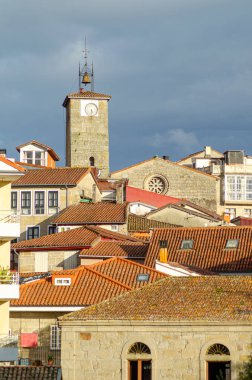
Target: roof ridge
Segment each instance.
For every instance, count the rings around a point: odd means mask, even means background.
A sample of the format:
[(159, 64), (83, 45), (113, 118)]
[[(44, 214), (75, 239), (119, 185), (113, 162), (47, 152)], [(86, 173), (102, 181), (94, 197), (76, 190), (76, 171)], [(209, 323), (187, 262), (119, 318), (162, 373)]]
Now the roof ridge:
[[(250, 225), (243, 226), (231, 225), (223, 225), (219, 226), (212, 226), (202, 227), (204, 226), (198, 227), (178, 227), (178, 229), (181, 230), (194, 230), (192, 231), (199, 230), (210, 230), (217, 229), (215, 230), (226, 229), (252, 229), (252, 226)], [(165, 230), (167, 229), (172, 230), (174, 231), (177, 227), (157, 227), (159, 228), (155, 228), (154, 233), (158, 230)]]

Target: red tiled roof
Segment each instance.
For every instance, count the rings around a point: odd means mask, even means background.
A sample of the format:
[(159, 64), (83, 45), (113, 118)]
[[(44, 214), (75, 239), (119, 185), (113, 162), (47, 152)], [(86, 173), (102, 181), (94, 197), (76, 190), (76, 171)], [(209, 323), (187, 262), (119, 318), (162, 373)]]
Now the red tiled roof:
[(58, 186), (65, 185), (72, 186), (76, 186), (82, 178), (83, 178), (90, 172), (90, 168), (44, 168), (46, 169), (31, 170), (27, 172), (24, 176), (17, 180), (12, 184), (13, 187), (38, 185), (42, 186), (51, 185)]
[(165, 205), (182, 201), (178, 198), (176, 198), (164, 195), (159, 194), (149, 191), (129, 186), (126, 186), (126, 201), (129, 202), (139, 202), (144, 203), (151, 206), (158, 207), (158, 208)]
[[(189, 265), (200, 268), (216, 272), (235, 273), (233, 272), (245, 273), (252, 272), (252, 227), (224, 226), (224, 227), (175, 228), (167, 228), (154, 230), (145, 262), (145, 265), (155, 268), (155, 263), (159, 256), (159, 244), (161, 240), (167, 240), (168, 244), (168, 260), (172, 262), (177, 262), (185, 266)], [(238, 249), (231, 249), (225, 248), (227, 240), (234, 240), (238, 239)], [(181, 249), (182, 240), (193, 240), (193, 249)]]
[(98, 203), (80, 203), (76, 205), (72, 205), (65, 209), (60, 212), (51, 222), (57, 224), (63, 224), (67, 225), (76, 224), (80, 225), (81, 224), (121, 224), (126, 223), (126, 204), (120, 204), (105, 202)]
[[(21, 285), (20, 288), (20, 299), (11, 301), (11, 306), (87, 306), (114, 297), (134, 288), (142, 287), (148, 283), (151, 283), (167, 276), (164, 274), (136, 263), (121, 259), (116, 258), (97, 264), (90, 266), (81, 266), (75, 269), (53, 272), (52, 276)], [(53, 278), (61, 277), (68, 276), (72, 279), (70, 286), (58, 286), (53, 284)], [(149, 274), (149, 280), (140, 282), (136, 280), (138, 274)]]
[(86, 226), (84, 227), (74, 228), (70, 230), (53, 234), (48, 235), (33, 239), (19, 242), (11, 244), (12, 249), (21, 250), (30, 250), (36, 248), (44, 249), (63, 248), (68, 249), (81, 248), (86, 246), (90, 246), (100, 239), (104, 239), (117, 240), (121, 241), (123, 240), (128, 241), (139, 242), (139, 240), (130, 236), (114, 232), (101, 228), (94, 226)]
[(60, 159), (60, 158), (53, 149), (49, 146), (45, 144), (43, 144), (35, 140), (32, 140), (28, 142), (18, 146), (16, 148), (17, 151), (20, 152), (20, 149), (25, 146), (30, 145), (36, 145), (43, 148), (49, 152), (52, 157), (53, 157), (55, 161), (59, 161)]
[[(120, 258), (112, 258), (101, 262), (96, 264), (91, 265), (91, 268), (98, 272), (108, 276), (132, 288), (138, 288), (144, 285), (149, 284), (163, 278), (167, 277), (167, 275), (145, 266), (127, 259)], [(141, 281), (137, 281), (137, 275), (149, 274), (149, 280), (146, 282)]]
[(252, 226), (252, 218), (244, 217), (238, 216), (240, 217), (237, 217), (231, 220), (231, 223), (242, 226)]
[(63, 103), (63, 105), (65, 108), (67, 104), (69, 100), (70, 99), (78, 98), (89, 99), (89, 98), (96, 99), (103, 99), (110, 100), (111, 98), (111, 96), (105, 94), (82, 90), (82, 91), (74, 93), (71, 93), (67, 95)]
[(25, 169), (21, 166), (14, 162), (4, 157), (1, 157), (0, 155), (0, 161), (10, 166), (18, 171), (23, 172), (25, 172)]
[(156, 282), (155, 283), (127, 293), (118, 297), (106, 301), (97, 305), (93, 305), (86, 309), (82, 309), (59, 318), (61, 321), (82, 320), (130, 320), (134, 325), (134, 321), (147, 321), (151, 324), (159, 321), (170, 322), (178, 321), (182, 322), (205, 321), (252, 321), (252, 276), (202, 276), (200, 277), (169, 277)]
[(148, 247), (146, 243), (142, 242), (137, 242), (123, 241), (125, 242), (117, 241), (101, 241), (93, 247), (89, 249), (84, 249), (80, 252), (80, 256), (85, 257), (102, 257), (106, 258), (111, 257), (117, 257), (136, 258), (140, 258), (144, 259), (146, 255)]

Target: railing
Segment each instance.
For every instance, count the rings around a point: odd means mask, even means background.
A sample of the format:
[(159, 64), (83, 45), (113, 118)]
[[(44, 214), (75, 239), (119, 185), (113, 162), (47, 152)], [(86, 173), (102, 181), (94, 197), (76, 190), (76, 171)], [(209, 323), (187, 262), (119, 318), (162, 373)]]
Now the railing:
[(4, 347), (8, 346), (11, 347), (17, 347), (18, 343), (18, 335), (0, 335), (0, 347)]
[(0, 210), (0, 223), (19, 223), (20, 221), (20, 216), (16, 213), (11, 210)]
[(37, 346), (39, 347), (25, 348), (20, 347), (19, 350), (19, 354), (20, 360), (24, 362), (27, 361), (27, 364), (36, 364), (41, 363), (39, 364), (47, 365), (48, 363), (48, 358), (52, 356), (52, 363), (57, 366), (61, 364), (61, 350), (51, 350), (49, 346)]
[(12, 273), (7, 269), (2, 269), (0, 266), (0, 286), (1, 284), (8, 285), (19, 285), (19, 273), (17, 272)]

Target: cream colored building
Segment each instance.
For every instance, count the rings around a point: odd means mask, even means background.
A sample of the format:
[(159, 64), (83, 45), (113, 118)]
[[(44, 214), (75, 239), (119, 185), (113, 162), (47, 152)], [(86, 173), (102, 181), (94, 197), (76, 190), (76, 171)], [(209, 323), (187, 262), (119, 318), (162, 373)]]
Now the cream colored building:
[(16, 181), (12, 184), (11, 205), (12, 211), (21, 216), (20, 217), (21, 231), (20, 240), (26, 240), (46, 235), (55, 232), (56, 228), (52, 226), (51, 221), (58, 212), (71, 205), (79, 203), (81, 201), (99, 201), (101, 196), (100, 192), (93, 174), (91, 168), (56, 168), (54, 169), (45, 169), (31, 170), (27, 172), (24, 177)]
[(11, 198), (11, 183), (23, 175), (23, 169), (17, 165), (3, 157), (0, 157), (0, 322), (0, 362), (13, 361), (17, 356), (17, 352), (8, 348), (8, 344), (15, 342), (15, 337), (12, 337), (9, 324), (9, 301), (19, 297), (19, 280), (18, 273), (10, 273), (10, 241), (15, 238), (19, 237), (20, 231), (19, 221), (16, 216), (12, 212), (10, 208)]
[(225, 214), (229, 215), (231, 220), (237, 216), (252, 217), (252, 157), (245, 155), (244, 150), (230, 150), (223, 153), (218, 152), (209, 146), (206, 146), (203, 151), (188, 156), (178, 162), (180, 165), (184, 165), (201, 170), (216, 177), (220, 178), (219, 199), (217, 210), (218, 214)]

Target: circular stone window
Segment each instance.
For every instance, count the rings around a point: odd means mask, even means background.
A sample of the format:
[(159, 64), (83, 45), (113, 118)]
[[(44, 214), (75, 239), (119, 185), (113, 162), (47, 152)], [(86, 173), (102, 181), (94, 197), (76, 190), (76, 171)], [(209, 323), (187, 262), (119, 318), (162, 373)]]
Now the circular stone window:
[(164, 194), (167, 192), (168, 188), (168, 184), (167, 180), (163, 177), (159, 175), (157, 175), (152, 177), (147, 181), (146, 185), (147, 185), (146, 187), (149, 191), (154, 192), (158, 194)]

